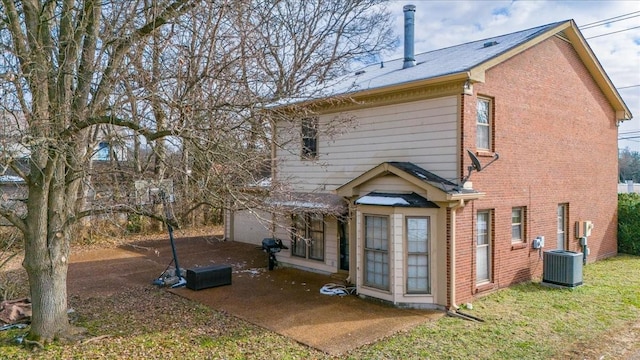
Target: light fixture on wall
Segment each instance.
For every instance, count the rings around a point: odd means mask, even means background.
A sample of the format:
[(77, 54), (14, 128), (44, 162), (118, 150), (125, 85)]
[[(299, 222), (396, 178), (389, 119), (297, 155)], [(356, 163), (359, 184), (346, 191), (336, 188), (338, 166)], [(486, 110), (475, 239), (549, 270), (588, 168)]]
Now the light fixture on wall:
[(463, 88), (463, 94), (466, 95), (473, 95), (473, 86), (470, 80), (468, 80), (464, 83)]

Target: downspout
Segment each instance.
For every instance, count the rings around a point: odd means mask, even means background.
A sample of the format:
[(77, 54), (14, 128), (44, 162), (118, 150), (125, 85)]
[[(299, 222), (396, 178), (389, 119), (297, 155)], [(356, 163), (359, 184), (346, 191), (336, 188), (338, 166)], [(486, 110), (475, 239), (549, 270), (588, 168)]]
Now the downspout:
[(455, 267), (456, 257), (455, 259), (456, 249), (455, 245), (456, 241), (456, 210), (461, 208), (465, 206), (464, 200), (460, 199), (456, 204), (450, 205), (451, 217), (451, 233), (449, 251), (449, 257), (450, 261), (449, 266), (449, 299), (448, 310), (449, 312), (458, 310), (459, 307), (456, 303), (456, 294), (455, 290), (456, 276)]
[(451, 241), (449, 257), (450, 255), (450, 267), (449, 272), (450, 276), (449, 280), (451, 285), (449, 289), (449, 304), (447, 310), (447, 315), (475, 322), (484, 322), (484, 320), (477, 317), (460, 311), (455, 299), (455, 252), (455, 244), (456, 240), (455, 231), (456, 218), (455, 211), (465, 206), (464, 200), (460, 198), (457, 203), (450, 205), (451, 213)]
[[(277, 136), (276, 123), (272, 118), (270, 121), (272, 132), (270, 147), (271, 157), (270, 165), (271, 167), (271, 176), (270, 187), (269, 191), (270, 193), (276, 180), (277, 171), (276, 170), (276, 140)], [(271, 237), (275, 239), (276, 237), (276, 215), (272, 210), (271, 215)]]

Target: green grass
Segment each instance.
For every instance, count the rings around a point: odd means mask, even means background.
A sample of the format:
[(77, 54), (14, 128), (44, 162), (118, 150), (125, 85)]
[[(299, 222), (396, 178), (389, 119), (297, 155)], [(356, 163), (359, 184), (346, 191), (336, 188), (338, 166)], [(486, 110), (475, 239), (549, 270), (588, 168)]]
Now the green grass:
[[(338, 358), (367, 359), (537, 359), (562, 358), (583, 346), (608, 345), (608, 339), (616, 339), (615, 334), (640, 321), (640, 257), (622, 256), (587, 265), (584, 269), (584, 285), (573, 289), (562, 289), (546, 287), (536, 283), (522, 284), (496, 292), (474, 302), (472, 310), (463, 310), (486, 321), (472, 322), (450, 317), (442, 318), (353, 351)], [(131, 289), (131, 293), (96, 299), (69, 299), (80, 315), (79, 325), (88, 328), (90, 336), (103, 336), (98, 341), (79, 344), (56, 344), (47, 346), (45, 351), (32, 353), (16, 345), (14, 339), (25, 330), (0, 332), (0, 358), (25, 359), (125, 359), (135, 358), (156, 359), (327, 359), (331, 357), (282, 336), (160, 290)], [(118, 310), (135, 301), (145, 301), (141, 312), (133, 315)]]
[(352, 354), (354, 358), (396, 358), (469, 359), (511, 359), (515, 358), (538, 359), (558, 358), (574, 344), (591, 344), (611, 329), (620, 329), (629, 324), (640, 320), (640, 257), (620, 256), (615, 258), (588, 265), (584, 268), (584, 285), (573, 289), (550, 288), (536, 283), (520, 284), (475, 301), (473, 310), (464, 311), (484, 319), (483, 323), (466, 322), (451, 318), (444, 318), (438, 322), (425, 324), (406, 334), (398, 335), (367, 348), (361, 349)]

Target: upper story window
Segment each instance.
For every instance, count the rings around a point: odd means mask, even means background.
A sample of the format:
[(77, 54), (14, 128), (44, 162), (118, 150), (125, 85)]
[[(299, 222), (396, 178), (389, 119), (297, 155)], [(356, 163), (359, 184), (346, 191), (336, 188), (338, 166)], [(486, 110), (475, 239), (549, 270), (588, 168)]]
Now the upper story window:
[(477, 129), (476, 134), (476, 147), (479, 149), (491, 151), (491, 142), (492, 134), (491, 130), (492, 124), (492, 101), (487, 98), (478, 98), (477, 103), (477, 121), (476, 125)]
[(313, 159), (317, 158), (318, 154), (318, 118), (306, 118), (302, 120), (301, 134), (302, 136), (302, 150), (301, 155), (303, 159)]

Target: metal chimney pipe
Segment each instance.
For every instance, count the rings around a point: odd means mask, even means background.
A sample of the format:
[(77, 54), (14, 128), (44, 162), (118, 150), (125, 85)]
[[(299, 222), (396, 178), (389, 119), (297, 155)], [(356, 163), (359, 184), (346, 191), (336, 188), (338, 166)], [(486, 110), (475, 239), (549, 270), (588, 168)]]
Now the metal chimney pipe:
[(414, 29), (416, 5), (406, 5), (403, 7), (404, 17), (404, 58), (403, 69), (415, 66), (416, 62), (415, 60), (414, 47)]

